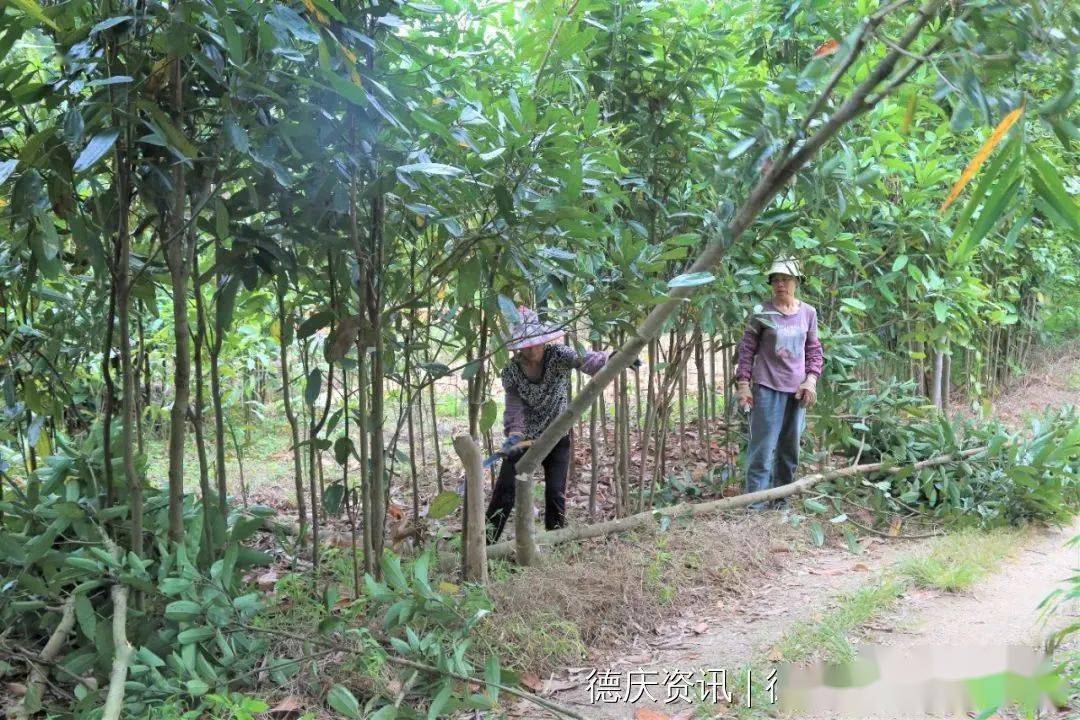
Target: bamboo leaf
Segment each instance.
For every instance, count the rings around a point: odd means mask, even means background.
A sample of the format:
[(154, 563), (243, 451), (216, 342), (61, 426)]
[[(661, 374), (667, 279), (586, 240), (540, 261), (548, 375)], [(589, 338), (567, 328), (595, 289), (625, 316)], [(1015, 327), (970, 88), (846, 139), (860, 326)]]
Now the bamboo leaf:
[(18, 159), (12, 159), (1, 163), (0, 164), (0, 184), (2, 184), (9, 178), (16, 168), (18, 164)]
[(356, 701), (356, 697), (343, 685), (334, 685), (326, 695), (326, 703), (347, 718), (358, 718), (363, 717), (360, 713), (360, 703)]
[(1020, 139), (1016, 136), (996, 158), (991, 162), (972, 195), (958, 217), (952, 234), (954, 239), (962, 237), (968, 232), (970, 220), (975, 211), (983, 201), (994, 182), (1001, 174), (1004, 163), (1009, 160), (1009, 166), (1005, 169), (1002, 182), (1008, 185), (1019, 171), (1021, 158), (1020, 149)]
[(60, 31), (59, 26), (51, 19), (46, 15), (40, 5), (34, 0), (7, 0), (11, 5), (21, 10), (26, 14), (58, 32)]
[(704, 285), (712, 282), (715, 278), (713, 274), (709, 272), (694, 272), (696, 273), (683, 274), (668, 280), (668, 288), (693, 287)]
[(424, 162), (400, 166), (396, 169), (400, 172), (444, 176), (456, 176), (462, 174), (463, 170), (454, 166), (438, 163)]
[(944, 213), (974, 176), (991, 153), (1004, 138), (1008, 131), (1023, 114), (1024, 106), (1022, 105), (1005, 116), (966, 167), (959, 180), (955, 183), (946, 199), (938, 211)]
[(1080, 218), (1076, 205), (1066, 191), (1060, 177), (1050, 162), (1034, 147), (1029, 147), (1027, 154), (1035, 173), (1033, 180), (1037, 190), (1045, 202), (1050, 206), (1075, 229), (1080, 229)]
[(77, 159), (72, 169), (73, 173), (80, 173), (90, 168), (104, 156), (113, 146), (119, 135), (119, 129), (112, 129), (92, 137)]

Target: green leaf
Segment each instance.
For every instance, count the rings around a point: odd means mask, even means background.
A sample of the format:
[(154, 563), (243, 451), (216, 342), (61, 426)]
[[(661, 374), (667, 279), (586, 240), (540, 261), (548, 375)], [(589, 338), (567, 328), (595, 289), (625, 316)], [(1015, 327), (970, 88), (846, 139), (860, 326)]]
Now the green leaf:
[(406, 592), (408, 589), (408, 585), (401, 568), (401, 562), (400, 557), (388, 552), (384, 554), (381, 561), (384, 577), (391, 588), (400, 592)]
[(865, 312), (867, 308), (866, 304), (862, 301), (854, 298), (844, 298), (840, 300), (844, 305), (859, 311)]
[(318, 43), (322, 40), (319, 34), (298, 12), (283, 4), (276, 4), (273, 10), (267, 18), (268, 24), (302, 42), (311, 43)]
[(312, 0), (316, 7), (331, 17), (343, 23), (347, 22), (346, 18), (330, 0)]
[(327, 513), (333, 516), (337, 516), (341, 513), (345, 492), (344, 484), (336, 482), (326, 487), (322, 497), (322, 501), (324, 509)]
[(443, 681), (441, 688), (432, 700), (428, 710), (427, 716), (428, 720), (435, 720), (447, 705), (452, 695), (452, 680), (448, 678)]
[(975, 251), (981, 241), (997, 221), (1005, 214), (1007, 209), (1018, 193), (1021, 185), (1021, 180), (1019, 176), (1007, 184), (1004, 177), (987, 200), (974, 226), (968, 236), (957, 250), (954, 260), (954, 264), (961, 264), (967, 261)]
[(727, 158), (730, 160), (738, 157), (747, 151), (757, 141), (756, 137), (751, 136), (744, 139), (735, 144), (727, 154)]
[(908, 255), (899, 255), (893, 263), (891, 270), (893, 272), (897, 272), (903, 269), (907, 265), (908, 261)]
[(238, 120), (234, 115), (229, 115), (225, 117), (224, 128), (225, 134), (232, 146), (239, 152), (245, 155), (250, 152), (250, 144), (246, 130), (240, 125)]
[(934, 302), (934, 311), (936, 319), (940, 323), (944, 323), (948, 315), (948, 307), (945, 302), (938, 300)]
[(189, 622), (194, 620), (201, 616), (203, 610), (200, 604), (191, 600), (178, 600), (170, 603), (166, 606), (164, 613), (166, 619), (178, 622)]
[(480, 423), (480, 428), (482, 432), (488, 432), (493, 426), (497, 417), (497, 405), (494, 399), (489, 399), (482, 404)]
[(43, 23), (55, 31), (60, 32), (59, 26), (45, 14), (40, 5), (34, 0), (7, 0), (11, 5), (21, 10), (26, 14), (38, 21)]
[(446, 517), (455, 511), (461, 505), (461, 498), (455, 491), (444, 491), (436, 496), (432, 501), (429, 507), (427, 517), (430, 519), (440, 519)]
[(805, 507), (813, 512), (824, 513), (828, 512), (828, 507), (819, 501), (814, 499), (805, 499), (803, 502)]
[(1020, 168), (1020, 137), (1018, 133), (1008, 144), (1003, 151), (997, 154), (983, 173), (978, 185), (957, 219), (952, 235), (956, 238), (962, 237), (967, 230), (974, 211), (982, 202), (993, 183), (998, 177), (1005, 162), (1009, 160), (1009, 165), (1003, 177), (1013, 178)]
[(0, 184), (2, 184), (9, 178), (16, 168), (18, 164), (18, 159), (12, 159), (0, 163)]
[(335, 461), (340, 465), (344, 466), (347, 462), (349, 455), (354, 452), (354, 445), (352, 439), (345, 435), (341, 435), (335, 441), (333, 446)]
[(89, 34), (92, 36), (116, 26), (132, 19), (130, 15), (111, 17), (94, 25), (91, 29)]
[(200, 697), (207, 694), (209, 691), (209, 685), (204, 681), (196, 679), (186, 681), (186, 688), (189, 694), (196, 697)]
[(313, 406), (317, 400), (321, 391), (322, 371), (319, 367), (311, 370), (307, 378), (304, 394), (304, 400), (309, 406)]
[(1028, 146), (1027, 156), (1035, 172), (1034, 183), (1038, 192), (1045, 202), (1049, 205), (1070, 225), (1075, 229), (1080, 229), (1080, 218), (1076, 205), (1066, 191), (1059, 175), (1049, 161), (1044, 158), (1034, 147)]
[(357, 700), (351, 691), (339, 684), (335, 684), (330, 690), (327, 696), (327, 701), (330, 707), (348, 718), (361, 718), (360, 706)]
[(98, 562), (89, 558), (68, 556), (64, 560), (64, 564), (68, 566), (84, 570), (93, 573), (101, 573), (103, 570), (102, 565)]
[(386, 705), (370, 716), (368, 720), (395, 720), (397, 716), (397, 712), (398, 708), (393, 705)]
[(81, 594), (76, 597), (74, 606), (76, 618), (80, 628), (86, 638), (93, 642), (96, 636), (96, 616), (92, 605), (86, 594)]
[(812, 539), (815, 545), (819, 547), (823, 546), (825, 541), (825, 535), (824, 530), (821, 524), (816, 518), (810, 521), (810, 528)]
[(417, 173), (430, 175), (447, 176), (457, 176), (464, 172), (462, 169), (446, 164), (427, 162), (404, 165), (397, 167), (397, 171), (407, 173)]
[(170, 147), (178, 151), (188, 158), (197, 158), (199, 154), (198, 148), (175, 126), (169, 116), (155, 103), (145, 99), (135, 101), (136, 106), (150, 115), (155, 126), (160, 130), (163, 137)]
[(305, 319), (299, 326), (297, 332), (297, 339), (302, 340), (312, 335), (319, 330), (327, 326), (334, 317), (334, 312), (331, 310), (323, 310), (312, 315)]
[(516, 304), (509, 298), (500, 293), (497, 298), (500, 311), (508, 324), (512, 325), (520, 322), (521, 320)]
[(72, 169), (73, 173), (80, 173), (90, 168), (104, 156), (114, 145), (120, 133), (119, 129), (112, 129), (92, 137), (76, 160)]
[(189, 645), (208, 640), (213, 638), (216, 630), (212, 627), (200, 627), (190, 628), (180, 632), (177, 636), (177, 641), (182, 645)]
[(696, 272), (677, 276), (669, 280), (667, 284), (669, 288), (690, 287), (694, 287), (704, 285), (712, 282), (715, 278), (713, 274), (709, 272)]

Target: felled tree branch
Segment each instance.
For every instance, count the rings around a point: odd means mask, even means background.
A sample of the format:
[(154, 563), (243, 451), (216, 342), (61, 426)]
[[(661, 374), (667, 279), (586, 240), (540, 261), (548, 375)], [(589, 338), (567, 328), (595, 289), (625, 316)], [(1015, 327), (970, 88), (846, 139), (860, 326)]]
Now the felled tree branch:
[[(75, 622), (75, 597), (70, 595), (63, 605), (61, 619), (37, 659), (41, 664), (50, 664), (56, 659), (66, 642)], [(37, 697), (38, 688), (45, 679), (45, 673), (40, 667), (32, 662), (26, 686), (27, 691), (23, 699), (15, 708), (12, 716), (18, 720), (27, 720), (30, 716), (31, 712), (26, 703), (32, 698)]]
[[(918, 470), (967, 459), (986, 451), (986, 447), (933, 457), (907, 466), (890, 466), (882, 462), (848, 467), (828, 472), (807, 475), (792, 483), (770, 489), (699, 503), (685, 503), (659, 510), (649, 511), (604, 522), (571, 527), (539, 533), (535, 538), (537, 544), (550, 545), (619, 533), (652, 525), (661, 515), (671, 518), (710, 515), (725, 511), (748, 506), (755, 503), (784, 498), (806, 492), (818, 483), (846, 477), (877, 473), (895, 474), (905, 470)], [(514, 542), (507, 541), (488, 546), (487, 551), (488, 558), (503, 558), (515, 553)]]
[[(127, 639), (126, 630), (128, 587), (118, 581), (112, 586), (111, 595), (113, 603), (112, 632), (114, 643), (114, 656), (106, 699), (100, 720), (119, 720), (123, 707), (125, 687), (132, 647)], [(103, 540), (113, 557), (119, 562), (122, 554), (117, 544), (103, 532)]]

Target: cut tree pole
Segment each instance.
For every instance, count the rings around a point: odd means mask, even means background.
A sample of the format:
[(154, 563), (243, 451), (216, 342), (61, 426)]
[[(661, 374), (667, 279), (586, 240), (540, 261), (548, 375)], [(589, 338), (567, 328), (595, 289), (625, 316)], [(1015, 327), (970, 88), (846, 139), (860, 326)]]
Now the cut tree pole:
[(488, 580), (486, 546), (486, 525), (483, 507), (483, 470), (481, 453), (475, 441), (469, 435), (461, 435), (453, 438), (453, 445), (464, 466), (466, 477), (466, 489), (464, 514), (464, 564), (463, 571), (465, 579), (485, 584)]
[[(930, 0), (918, 8), (915, 18), (897, 41), (890, 43), (891, 49), (852, 91), (850, 95), (807, 137), (806, 133), (811, 124), (824, 109), (830, 96), (887, 16), (906, 2), (892, 2), (864, 19), (860, 30), (854, 36), (850, 49), (837, 66), (804, 118), (799, 133), (791, 137), (718, 237), (709, 243), (685, 274), (706, 273), (714, 268), (773, 198), (849, 120), (867, 112), (906, 81), (908, 77), (942, 46), (943, 40), (939, 37), (917, 55), (907, 51), (927, 24), (939, 14), (945, 0)], [(557, 443), (609, 384), (630, 365), (649, 341), (660, 334), (666, 322), (694, 292), (697, 286), (677, 285), (669, 288), (668, 299), (655, 307), (622, 347), (578, 394), (563, 413), (550, 424), (517, 464), (516, 513), (516, 558), (519, 565), (535, 564), (538, 560), (531, 509), (533, 485), (532, 474)], [(909, 59), (908, 64), (890, 79), (902, 59)]]
[[(686, 503), (598, 523), (572, 527), (538, 533), (534, 541), (539, 545), (553, 545), (629, 531), (653, 524), (660, 516), (670, 518), (704, 516), (751, 505), (758, 502), (778, 499), (806, 492), (818, 483), (841, 478), (878, 472), (892, 474), (907, 470), (919, 470), (969, 458), (986, 451), (987, 446), (950, 454), (937, 456), (909, 465), (896, 466), (881, 462), (847, 467), (833, 471), (808, 475), (790, 484), (766, 490), (694, 504)], [(487, 547), (487, 558), (504, 558), (512, 555), (516, 550), (514, 542), (505, 541)]]

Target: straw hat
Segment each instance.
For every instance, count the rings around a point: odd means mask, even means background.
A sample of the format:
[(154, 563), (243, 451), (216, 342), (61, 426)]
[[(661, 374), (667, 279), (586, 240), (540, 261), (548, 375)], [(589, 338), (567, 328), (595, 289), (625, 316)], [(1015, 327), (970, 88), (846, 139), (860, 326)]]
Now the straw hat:
[(795, 258), (778, 256), (773, 262), (767, 273), (767, 277), (771, 278), (773, 274), (783, 274), (795, 277), (800, 279), (804, 278), (799, 265)]
[(517, 350), (558, 341), (564, 336), (564, 332), (549, 324), (540, 321), (535, 311), (523, 305), (518, 307), (519, 322), (512, 324), (510, 337), (507, 346), (509, 350)]

